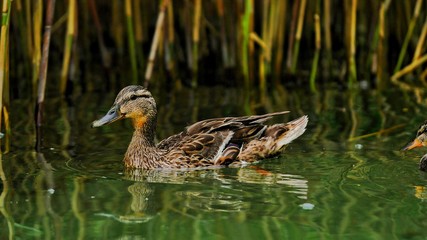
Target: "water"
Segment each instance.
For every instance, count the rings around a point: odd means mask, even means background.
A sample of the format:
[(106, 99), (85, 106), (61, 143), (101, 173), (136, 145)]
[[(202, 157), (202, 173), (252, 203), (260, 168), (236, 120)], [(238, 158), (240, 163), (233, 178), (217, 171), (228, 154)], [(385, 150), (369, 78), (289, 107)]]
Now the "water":
[[(128, 122), (120, 122), (98, 129), (90, 129), (90, 123), (109, 109), (115, 95), (88, 94), (75, 98), (71, 106), (57, 99), (47, 101), (44, 146), (43, 153), (34, 153), (34, 131), (31, 117), (33, 104), (15, 100), (11, 119), (13, 130), (11, 152), (1, 157), (4, 176), (1, 186), (0, 207), (0, 239), (14, 238), (19, 239), (206, 239), (425, 239), (427, 223), (427, 174), (418, 170), (418, 160), (427, 150), (416, 150), (405, 153), (399, 151), (412, 137), (424, 117), (425, 105), (416, 103), (415, 99), (398, 92), (379, 92), (367, 90), (352, 93), (334, 90), (315, 95), (295, 90), (270, 92), (264, 104), (249, 103), (255, 114), (283, 110), (292, 110), (288, 117), (276, 117), (275, 121), (289, 120), (308, 113), (310, 121), (307, 132), (289, 146), (284, 154), (276, 158), (268, 159), (252, 167), (189, 171), (130, 171), (123, 168), (121, 161), (131, 135), (132, 128)], [(245, 114), (245, 98), (238, 89), (202, 88), (194, 92), (185, 89), (164, 94), (154, 89), (159, 108), (158, 139), (162, 138), (178, 131), (191, 122), (205, 118)], [(369, 137), (348, 139), (395, 126), (395, 130)]]

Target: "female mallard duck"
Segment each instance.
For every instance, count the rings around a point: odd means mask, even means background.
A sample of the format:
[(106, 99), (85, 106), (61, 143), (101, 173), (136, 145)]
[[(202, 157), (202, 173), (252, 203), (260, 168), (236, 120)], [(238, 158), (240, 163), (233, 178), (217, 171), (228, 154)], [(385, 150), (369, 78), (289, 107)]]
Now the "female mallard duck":
[(251, 116), (218, 118), (201, 121), (188, 126), (184, 131), (163, 140), (156, 145), (154, 141), (157, 111), (155, 101), (150, 92), (141, 86), (132, 85), (124, 88), (118, 94), (113, 105), (106, 115), (100, 119), (93, 122), (91, 127), (99, 127), (124, 118), (132, 118), (134, 129), (133, 136), (124, 158), (125, 166), (129, 168), (155, 169), (160, 168), (197, 168), (233, 165), (237, 166), (246, 163), (251, 163), (257, 160), (278, 154), (284, 146), (304, 133), (309, 117), (304, 116), (287, 123), (271, 125), (264, 125), (264, 122), (274, 116), (288, 113), (287, 111)]
[[(414, 148), (425, 146), (427, 146), (427, 119), (419, 128), (416, 134), (416, 135), (415, 139), (406, 145), (402, 150), (410, 150)], [(419, 168), (420, 170), (425, 171), (427, 170), (427, 154), (426, 154), (420, 159)]]

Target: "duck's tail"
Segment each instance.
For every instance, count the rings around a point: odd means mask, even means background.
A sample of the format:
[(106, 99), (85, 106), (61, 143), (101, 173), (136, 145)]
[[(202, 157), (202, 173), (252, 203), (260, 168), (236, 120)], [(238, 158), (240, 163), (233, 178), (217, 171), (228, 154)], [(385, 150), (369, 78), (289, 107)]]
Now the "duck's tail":
[(308, 121), (308, 116), (306, 115), (299, 118), (284, 124), (276, 124), (268, 127), (265, 132), (265, 137), (273, 137), (275, 144), (272, 151), (277, 151), (281, 150), (284, 146), (288, 144), (300, 136), (305, 132)]
[(238, 155), (238, 159), (241, 163), (246, 162), (253, 162), (258, 160), (262, 158), (270, 157), (276, 155), (281, 151), (283, 147), (291, 142), (300, 136), (305, 132), (308, 121), (308, 116), (303, 116), (299, 118), (287, 123), (268, 126), (261, 137), (261, 138), (253, 140), (246, 144)]

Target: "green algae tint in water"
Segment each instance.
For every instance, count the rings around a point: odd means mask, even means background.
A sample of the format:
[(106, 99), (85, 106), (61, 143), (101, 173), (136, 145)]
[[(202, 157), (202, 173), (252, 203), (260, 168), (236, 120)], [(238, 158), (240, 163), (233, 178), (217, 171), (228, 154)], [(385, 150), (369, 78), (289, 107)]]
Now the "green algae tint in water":
[[(12, 152), (2, 156), (2, 165), (5, 178), (2, 182), (0, 233), (0, 239), (14, 238), (19, 239), (114, 239), (121, 238), (144, 239), (426, 239), (427, 207), (427, 174), (418, 171), (418, 160), (425, 152), (419, 150), (403, 153), (398, 150), (409, 141), (424, 117), (419, 111), (426, 108), (401, 98), (395, 93), (379, 95), (373, 91), (349, 94), (335, 91), (326, 92), (323, 96), (299, 98), (308, 94), (294, 92), (284, 95), (271, 93), (265, 109), (258, 109), (259, 113), (286, 110), (292, 111), (290, 116), (275, 118), (274, 121), (285, 121), (307, 113), (311, 119), (306, 133), (287, 147), (285, 155), (263, 161), (254, 167), (190, 171), (131, 171), (123, 169), (121, 161), (132, 132), (129, 122), (120, 122), (98, 129), (90, 129), (90, 123), (110, 107), (114, 95), (99, 104), (96, 95), (81, 97), (73, 108), (55, 100), (46, 104), (48, 123), (45, 127), (45, 147), (42, 155), (32, 152), (32, 123), (24, 121), (26, 103), (14, 103), (23, 107), (12, 113), (13, 131)], [(180, 130), (188, 123), (210, 117), (244, 115), (238, 92), (231, 90), (203, 88), (193, 93), (193, 102), (179, 99), (188, 99), (187, 90), (176, 93), (175, 101), (167, 105), (168, 99), (158, 98), (159, 112), (158, 137), (162, 138)], [(405, 126), (382, 135), (348, 141), (348, 139), (402, 124)]]

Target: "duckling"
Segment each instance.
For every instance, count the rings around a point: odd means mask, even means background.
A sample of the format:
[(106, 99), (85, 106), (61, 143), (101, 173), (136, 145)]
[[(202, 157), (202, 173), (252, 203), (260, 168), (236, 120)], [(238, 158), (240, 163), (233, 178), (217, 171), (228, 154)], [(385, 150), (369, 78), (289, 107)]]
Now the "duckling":
[[(417, 131), (415, 139), (406, 145), (402, 150), (407, 151), (405, 150), (410, 150), (418, 147), (427, 146), (427, 121), (425, 121), (419, 128)], [(426, 154), (420, 159), (419, 168), (420, 170), (425, 171), (427, 170), (427, 154)]]
[(126, 87), (119, 92), (112, 106), (106, 115), (92, 123), (92, 127), (99, 127), (121, 119), (130, 118), (133, 124), (134, 132), (124, 157), (124, 164), (126, 168), (151, 169), (178, 169), (201, 168), (228, 166), (242, 166), (266, 158), (274, 156), (281, 153), (285, 146), (300, 136), (305, 132), (309, 117), (304, 116), (286, 123), (270, 125), (263, 124), (268, 120), (275, 116), (286, 114), (288, 111), (277, 112), (259, 115), (236, 117), (229, 117), (209, 119), (197, 122), (187, 127), (181, 132), (171, 136), (155, 144), (154, 138), (156, 129), (157, 110), (155, 101), (151, 93), (142, 86), (132, 85)]

